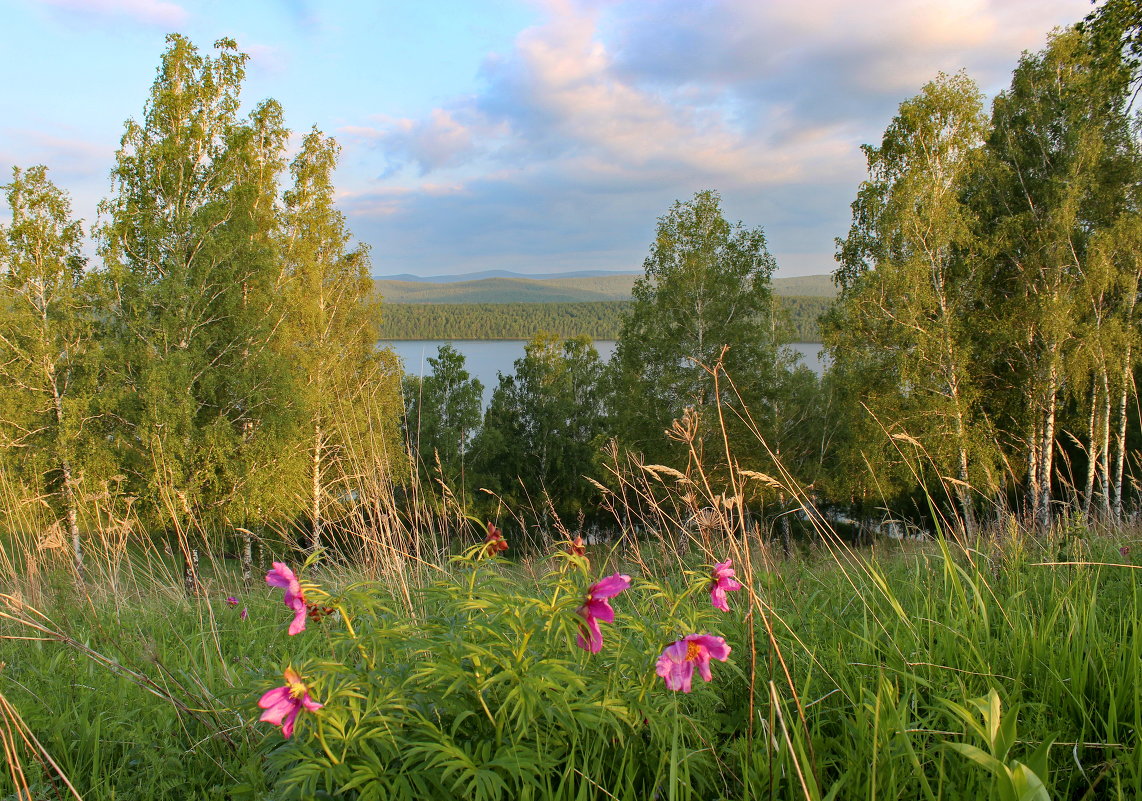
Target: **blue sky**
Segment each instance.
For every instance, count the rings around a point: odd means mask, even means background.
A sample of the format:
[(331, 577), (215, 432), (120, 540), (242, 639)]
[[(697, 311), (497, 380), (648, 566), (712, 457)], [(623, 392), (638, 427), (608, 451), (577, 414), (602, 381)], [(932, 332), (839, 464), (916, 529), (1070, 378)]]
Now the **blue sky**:
[(277, 0), (0, 0), (0, 49), (9, 72), (0, 89), (0, 170), (44, 162), (73, 197), (76, 213), (90, 223), (110, 184), (108, 175), (125, 119), (139, 117), (168, 31), (185, 33), (203, 49), (230, 35), (252, 56), (243, 95), (249, 105), (269, 96), (283, 103), (290, 128), (300, 135), (315, 124), (344, 146), (338, 177), (339, 202), (356, 236), (372, 246), (374, 274), (448, 274), (497, 268), (530, 273), (583, 269), (640, 270), (660, 214), (701, 188), (718, 189), (728, 218), (764, 228), (782, 276), (832, 271), (833, 238), (848, 230), (848, 206), (865, 171), (859, 144), (876, 141), (898, 105), (938, 73), (966, 68), (989, 94), (1003, 88), (1022, 50), (1040, 48), (1051, 28), (1075, 22), (1091, 10), (1087, 0), (489, 0)]

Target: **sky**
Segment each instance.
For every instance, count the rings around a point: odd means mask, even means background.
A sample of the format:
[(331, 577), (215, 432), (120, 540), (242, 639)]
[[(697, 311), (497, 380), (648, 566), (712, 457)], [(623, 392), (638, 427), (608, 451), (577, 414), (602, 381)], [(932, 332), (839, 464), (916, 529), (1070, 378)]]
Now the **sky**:
[(75, 213), (90, 224), (110, 186), (109, 174), (126, 119), (140, 119), (168, 32), (184, 33), (205, 52), (221, 37), (233, 37), (251, 57), (242, 96), (247, 108), (270, 96), (282, 103), (295, 145), (313, 125), (343, 145), (337, 176), (338, 201), (355, 237), (371, 246), (374, 274), (441, 275), (500, 269), (528, 274), (578, 270), (640, 271), (661, 214), (703, 188), (720, 191), (726, 218), (764, 229), (781, 277), (832, 272), (833, 239), (847, 233), (850, 204), (866, 171), (860, 144), (877, 142), (900, 103), (940, 73), (966, 69), (990, 97), (1005, 87), (1022, 51), (1041, 49), (1051, 29), (1076, 22), (1092, 9), (1084, 0), (399, 0), (0, 0), (0, 50), (9, 72), (0, 89), (0, 173), (7, 178), (13, 165), (47, 164), (53, 180), (71, 194)]

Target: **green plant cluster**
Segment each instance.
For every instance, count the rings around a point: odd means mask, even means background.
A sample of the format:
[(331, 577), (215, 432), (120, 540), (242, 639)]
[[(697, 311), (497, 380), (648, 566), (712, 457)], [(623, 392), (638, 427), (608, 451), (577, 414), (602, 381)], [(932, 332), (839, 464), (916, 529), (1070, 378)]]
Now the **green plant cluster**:
[[(345, 616), (347, 626), (331, 628), (324, 647), (332, 657), (306, 660), (301, 673), (325, 707), (313, 716), (302, 713), (301, 733), (271, 757), (281, 785), (299, 799), (326, 793), (334, 797), (373, 799), (452, 797), (475, 799), (593, 797), (605, 790), (623, 797), (647, 797), (679, 783), (715, 793), (716, 761), (698, 750), (700, 742), (721, 738), (726, 709), (697, 686), (692, 709), (701, 711), (683, 727), (673, 710), (679, 703), (654, 674), (654, 663), (664, 646), (688, 633), (704, 632), (719, 624), (700, 594), (710, 583), (709, 574), (688, 573), (689, 586), (666, 586), (644, 580), (615, 599), (616, 623), (604, 626), (604, 650), (593, 656), (575, 646), (582, 619), (575, 613), (593, 579), (587, 559), (558, 550), (521, 589), (518, 572), (499, 561), (481, 560), (482, 543), (454, 563), (449, 575), (413, 595), (413, 610), (402, 609), (373, 587), (351, 587), (331, 601)], [(734, 667), (717, 664), (714, 681), (735, 681)], [(684, 764), (669, 765), (665, 755), (683, 750), (694, 755)], [(653, 615), (633, 614), (634, 608), (654, 611)]]
[[(1142, 589), (1113, 542), (1087, 535), (1048, 543), (1019, 539), (973, 551), (938, 543), (875, 553), (875, 562), (824, 549), (773, 564), (755, 552), (752, 590), (731, 594), (731, 614), (715, 614), (707, 602), (708, 568), (656, 548), (626, 553), (635, 563), (605, 564), (606, 554), (589, 551), (598, 576), (621, 568), (635, 575), (632, 588), (613, 600), (617, 621), (603, 627), (604, 649), (593, 657), (575, 647), (576, 609), (590, 580), (580, 563), (561, 555), (531, 566), (496, 560), (454, 562), (421, 589), (359, 582), (334, 570), (314, 574), (344, 612), (311, 623), (300, 636), (285, 636), (289, 615), (276, 591), (237, 589), (237, 577), (220, 573), (212, 597), (187, 602), (159, 584), (93, 604), (60, 592), (45, 612), (75, 640), (154, 682), (152, 687), (96, 661), (74, 645), (50, 641), (6, 640), (0, 687), (84, 798), (240, 799), (411, 797), (601, 799), (612, 797), (833, 799), (970, 799), (1000, 796), (1029, 771), (1043, 783), (1043, 798), (1134, 798), (1142, 794), (1138, 736), (1142, 717)], [(669, 693), (653, 671), (662, 646), (685, 633), (714, 629), (735, 649), (691, 695)], [(324, 709), (302, 714), (292, 740), (258, 719), (257, 700), (292, 664)], [(24, 753), (23, 765), (39, 793), (50, 793), (53, 780)], [(246, 622), (222, 598), (235, 593), (251, 613)], [(1060, 550), (1081, 565), (1049, 566)], [(8, 774), (0, 774), (0, 798), (14, 793)], [(0, 634), (27, 634), (5, 618)]]

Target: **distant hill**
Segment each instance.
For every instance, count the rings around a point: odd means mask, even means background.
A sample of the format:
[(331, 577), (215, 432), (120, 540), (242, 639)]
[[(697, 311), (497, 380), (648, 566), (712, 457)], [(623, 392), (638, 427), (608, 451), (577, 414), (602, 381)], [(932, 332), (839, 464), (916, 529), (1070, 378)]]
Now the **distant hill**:
[[(386, 301), (393, 303), (427, 303), (446, 304), (469, 303), (485, 304), (508, 303), (560, 303), (628, 300), (634, 276), (618, 278), (578, 278), (543, 280), (512, 278), (492, 278), (450, 283), (429, 283), (380, 280), (376, 282), (378, 289)], [(618, 288), (608, 288), (605, 283), (618, 281)]]
[(488, 270), (472, 273), (451, 275), (429, 276), (418, 276), (406, 274), (374, 276), (374, 280), (383, 281), (393, 281), (427, 283), (443, 283), (466, 282), (489, 278), (519, 278), (533, 280), (542, 280), (627, 275), (638, 275), (642, 274), (619, 271), (593, 270), (539, 274), (523, 274), (505, 270)]
[[(594, 275), (580, 275), (566, 274), (562, 277), (550, 276), (542, 278), (510, 277), (489, 277), (450, 282), (421, 280), (404, 281), (387, 278), (375, 279), (377, 288), (387, 302), (397, 303), (473, 304), (522, 303), (576, 303), (629, 300), (634, 282), (642, 275), (635, 273), (610, 273), (599, 271)], [(828, 275), (798, 277), (773, 279), (773, 290), (776, 295), (786, 296), (832, 298), (837, 293)]]

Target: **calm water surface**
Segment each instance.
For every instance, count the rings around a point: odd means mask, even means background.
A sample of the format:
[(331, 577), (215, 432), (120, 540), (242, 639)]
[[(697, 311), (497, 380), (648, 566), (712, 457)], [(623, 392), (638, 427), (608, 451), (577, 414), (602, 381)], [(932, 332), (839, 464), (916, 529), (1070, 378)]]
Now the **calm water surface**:
[[(467, 340), (450, 341), (454, 348), (465, 356), (467, 370), (484, 384), (483, 402), (486, 408), (493, 390), (498, 383), (498, 373), (511, 374), (514, 370), (514, 362), (524, 356), (525, 341), (517, 340), (475, 341)], [(403, 363), (405, 372), (420, 376), (432, 371), (426, 359), (435, 356), (440, 345), (447, 344), (447, 340), (408, 340), (379, 343), (383, 346), (391, 345)], [(822, 345), (811, 343), (795, 343), (788, 346), (800, 355), (803, 363), (819, 375), (824, 369)], [(593, 342), (603, 361), (609, 360), (615, 348), (615, 341), (600, 340)]]

